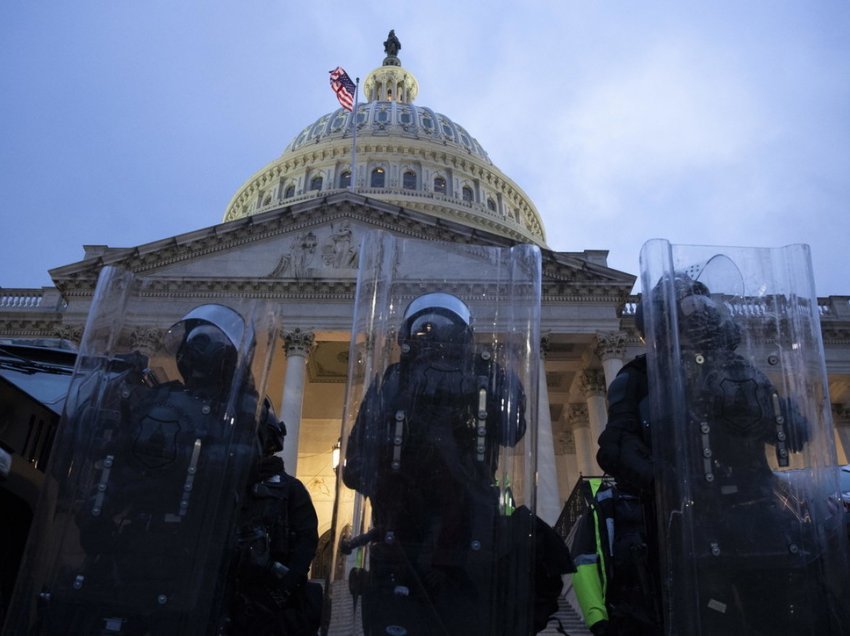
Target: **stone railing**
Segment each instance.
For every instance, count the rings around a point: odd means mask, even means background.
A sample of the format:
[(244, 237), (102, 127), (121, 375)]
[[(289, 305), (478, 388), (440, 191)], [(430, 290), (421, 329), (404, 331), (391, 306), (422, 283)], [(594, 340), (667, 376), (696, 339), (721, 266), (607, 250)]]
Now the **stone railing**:
[[(819, 316), (822, 321), (850, 321), (850, 296), (830, 296), (817, 298)], [(765, 305), (757, 303), (750, 304), (735, 305), (736, 312), (748, 316), (761, 315), (765, 310)], [(622, 317), (634, 316), (637, 305), (641, 299), (641, 294), (628, 296), (622, 311)]]
[(827, 319), (846, 320), (850, 321), (850, 296), (831, 296), (823, 298), (818, 298), (818, 308), (821, 319)]
[(67, 305), (57, 289), (48, 287), (42, 288), (0, 288), (0, 312), (21, 311), (62, 311)]
[(28, 289), (4, 289), (0, 288), (0, 308), (5, 309), (37, 309), (41, 306), (44, 295), (42, 290)]

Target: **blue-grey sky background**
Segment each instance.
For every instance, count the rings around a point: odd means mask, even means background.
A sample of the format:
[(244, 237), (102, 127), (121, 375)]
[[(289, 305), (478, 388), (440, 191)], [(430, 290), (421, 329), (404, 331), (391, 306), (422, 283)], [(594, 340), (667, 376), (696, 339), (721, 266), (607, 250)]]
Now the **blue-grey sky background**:
[(479, 140), (496, 165), (528, 193), (544, 219), (549, 247), (562, 251), (608, 249), (609, 266), (638, 275), (640, 246), (657, 236), (676, 243), (751, 246), (811, 245), (818, 296), (850, 294), (850, 4), (844, 0), (661, 1), (593, 0), (454, 2), (299, 2), (279, 0), (4, 0), (0, 5), (0, 287), (50, 286), (49, 269), (81, 260), (84, 244), (133, 246), (219, 223), (234, 192), (256, 171), (277, 157), (302, 128), (338, 105), (328, 86), (328, 71), (339, 64), (361, 79), (382, 62), (387, 31), (394, 28), (402, 44), (399, 58), (421, 83), (417, 102), (453, 118)]

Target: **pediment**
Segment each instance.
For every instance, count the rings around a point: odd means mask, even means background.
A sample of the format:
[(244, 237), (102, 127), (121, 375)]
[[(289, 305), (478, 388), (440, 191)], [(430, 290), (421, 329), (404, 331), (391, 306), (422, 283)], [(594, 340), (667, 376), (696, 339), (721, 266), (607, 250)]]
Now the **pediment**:
[[(166, 281), (251, 281), (255, 284), (295, 281), (355, 283), (361, 238), (369, 230), (380, 229), (406, 238), (507, 247), (517, 243), (508, 238), (352, 193), (343, 193), (290, 206), (130, 248), (111, 248), (104, 246), (90, 250), (85, 260), (51, 270), (50, 274), (59, 290), (92, 288), (102, 266), (121, 265), (135, 272)], [(634, 277), (593, 262), (580, 253), (561, 253), (544, 250), (544, 285), (573, 285), (617, 288), (617, 295), (627, 294), (634, 282)]]
[(361, 236), (371, 228), (367, 225), (342, 217), (279, 232), (269, 232), (270, 236), (257, 236), (238, 244), (204, 254), (181, 254), (178, 248), (173, 254), (161, 253), (161, 257), (167, 258), (171, 263), (147, 271), (149, 276), (174, 278), (197, 277), (267, 279), (356, 279)]

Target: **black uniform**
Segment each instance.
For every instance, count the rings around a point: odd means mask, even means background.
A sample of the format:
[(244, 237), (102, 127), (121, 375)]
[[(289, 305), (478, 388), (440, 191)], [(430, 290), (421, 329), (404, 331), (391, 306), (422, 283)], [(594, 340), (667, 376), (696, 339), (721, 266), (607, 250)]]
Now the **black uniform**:
[[(817, 578), (816, 536), (778, 491), (782, 484), (769, 466), (766, 447), (772, 444), (779, 467), (789, 466), (789, 453), (801, 451), (806, 441), (808, 425), (788, 400), (781, 398), (770, 380), (744, 356), (735, 353), (743, 334), (725, 307), (713, 300), (706, 285), (679, 274), (673, 279), (676, 302), (679, 359), (669, 371), (671, 382), (679, 381), (684, 388), (683, 402), (675, 415), (656, 414), (668, 434), (681, 436), (683, 447), (659, 449), (654, 458), (676, 463), (664, 467), (667, 475), (677, 475), (686, 485), (659, 484), (665, 492), (687, 492), (687, 510), (677, 511), (664, 521), (668, 544), (663, 547), (669, 557), (666, 568), (679, 584), (667, 590), (669, 603), (690, 602), (690, 594), (702, 599), (700, 622), (707, 633), (742, 634), (805, 633), (827, 629), (829, 618), (815, 615), (811, 608), (818, 606), (804, 582)], [(653, 502), (653, 456), (650, 443), (645, 359), (640, 358), (624, 367), (609, 389), (609, 421), (599, 441), (599, 465), (615, 476), (619, 485)], [(654, 514), (647, 512), (646, 539), (651, 564), (658, 564)], [(655, 348), (671, 347), (672, 336), (665, 331), (667, 323), (660, 323), (654, 336)], [(685, 535), (677, 525), (687, 517), (694, 527)], [(640, 305), (636, 320), (642, 330), (642, 313)], [(686, 476), (669, 469), (690, 470)], [(658, 301), (653, 289), (648, 302)]]
[(608, 422), (599, 439), (598, 464), (615, 479), (619, 490), (625, 493), (623, 497), (610, 498), (608, 518), (613, 520), (612, 554), (607, 564), (608, 580), (605, 601), (609, 616), (608, 634), (661, 634), (660, 608), (661, 604), (660, 592), (657, 537), (654, 528), (653, 486), (654, 481), (649, 424), (648, 385), (645, 355), (641, 355), (624, 365), (608, 389)]
[(506, 573), (493, 570), (501, 553), (509, 563), (509, 551), (515, 547), (507, 537), (523, 523), (529, 537), (533, 520), (529, 514), (500, 515), (500, 492), (495, 477), (500, 447), (516, 445), (525, 432), (523, 387), (516, 376), (493, 361), (489, 351), (476, 351), (472, 344), (472, 333), (459, 300), (446, 294), (432, 294), (438, 300), (446, 300), (446, 307), (423, 305), (420, 311), (410, 311), (400, 333), (401, 361), (389, 367), (382, 378), (369, 387), (348, 440), (343, 483), (371, 498), (373, 512), (369, 580), (364, 589), (363, 614), (367, 634), (397, 633), (416, 634), (489, 634), (498, 611), (506, 616), (502, 628), (512, 633), (507, 613), (513, 606), (528, 607), (522, 596), (499, 599), (495, 583), (509, 579)]
[[(228, 518), (217, 508), (224, 497), (235, 507), (249, 468), (257, 400), (249, 376), (230, 400), (236, 365), (237, 331), (245, 326), (237, 313), (223, 306), (201, 306), (171, 329), (178, 332), (176, 358), (183, 380), (156, 385), (144, 372), (148, 360), (137, 354), (111, 359), (82, 383), (76, 395), (75, 419), (66, 424), (59, 442), (86, 448), (86, 456), (71, 457), (72, 465), (52, 467), (71, 475), (62, 484), (63, 494), (77, 489), (77, 481), (90, 484), (84, 500), (74, 503), (78, 538), (69, 532), (44, 549), (58, 550), (73, 568), (62, 570), (42, 597), (39, 631), (51, 634), (179, 634), (216, 630), (215, 604), (224, 590), (208, 576), (223, 574), (232, 526), (211, 520)], [(232, 321), (222, 329), (214, 320), (223, 318)]]
[(318, 519), (309, 494), (301, 481), (285, 473), (283, 461), (276, 453), (282, 452), (286, 426), (276, 418), (270, 399), (266, 398), (263, 403), (258, 438), (260, 452), (252, 472), (251, 485), (240, 514), (235, 556), (229, 578), (231, 601), (225, 633), (237, 636), (315, 636), (321, 621), (322, 587), (307, 580), (307, 574), (318, 544)]
[(307, 574), (318, 544), (317, 516), (309, 494), (301, 482), (283, 471), (282, 464), (280, 470), (253, 485), (243, 513), (239, 537), (240, 548), (235, 581), (235, 596), (229, 633), (237, 635), (267, 635), (300, 636), (315, 635), (320, 624), (322, 595), (321, 586), (307, 582)]
[(783, 483), (772, 471), (767, 459), (766, 445), (773, 445), (779, 466), (787, 466), (789, 453), (800, 451), (806, 441), (808, 425), (787, 400), (781, 399), (770, 380), (747, 360), (730, 349), (708, 350), (683, 347), (683, 366), (694, 396), (688, 408), (688, 427), (701, 435), (701, 443), (694, 448), (712, 461), (694, 461), (700, 472), (691, 478), (695, 514), (700, 520), (694, 534), (694, 557), (698, 563), (700, 596), (711, 600), (710, 611), (705, 612), (703, 623), (709, 630), (732, 634), (794, 634), (829, 633), (829, 617), (811, 611), (820, 604), (805, 596), (818, 593), (805, 584), (817, 578), (818, 558), (817, 538), (811, 525), (803, 522), (782, 491)]

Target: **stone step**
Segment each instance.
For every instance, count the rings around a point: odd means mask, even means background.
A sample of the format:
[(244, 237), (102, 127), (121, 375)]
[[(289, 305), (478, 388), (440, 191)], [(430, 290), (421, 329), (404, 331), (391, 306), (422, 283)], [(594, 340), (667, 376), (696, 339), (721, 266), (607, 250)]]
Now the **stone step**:
[[(360, 609), (360, 603), (355, 607), (352, 596), (348, 591), (346, 582), (342, 581), (333, 584), (332, 589), (336, 594), (336, 605), (334, 613), (334, 619), (327, 632), (328, 636), (362, 636)], [(556, 636), (565, 634), (569, 636), (591, 636), (590, 632), (586, 627), (580, 613), (576, 610), (571, 602), (570, 588), (568, 594), (560, 597), (557, 612), (540, 634), (546, 636)]]

